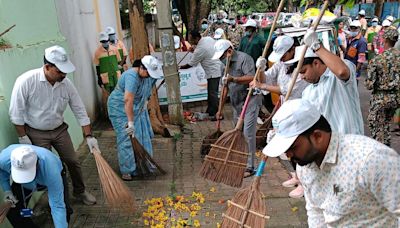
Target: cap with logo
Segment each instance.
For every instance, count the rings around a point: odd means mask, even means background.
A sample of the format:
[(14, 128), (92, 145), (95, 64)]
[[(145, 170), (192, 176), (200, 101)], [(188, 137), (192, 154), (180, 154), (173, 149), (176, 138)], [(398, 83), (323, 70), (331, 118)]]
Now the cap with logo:
[(66, 73), (70, 73), (75, 71), (75, 67), (70, 61), (64, 48), (60, 46), (56, 45), (45, 49), (45, 57), (47, 61), (55, 65), (61, 72)]
[(252, 19), (248, 19), (244, 25), (241, 26), (246, 27), (255, 27), (256, 29), (257, 25), (257, 22), (256, 21)]
[[(285, 64), (291, 64), (295, 63), (299, 61), (301, 57), (302, 51), (305, 46), (306, 45), (300, 45), (302, 46), (297, 46), (295, 49), (295, 54), (293, 59), (285, 62)], [(312, 50), (312, 49), (308, 47), (305, 54), (304, 58), (317, 57), (318, 57)]]
[(20, 146), (16, 148), (11, 152), (10, 161), (11, 159), (11, 176), (13, 181), (20, 184), (27, 183), (33, 181), (36, 175), (37, 154), (35, 152), (32, 147), (28, 146)]
[(272, 62), (276, 62), (280, 61), (283, 55), (292, 47), (294, 43), (294, 39), (292, 37), (285, 35), (283, 35), (276, 38), (273, 45), (273, 52), (269, 55), (268, 60)]
[(294, 142), (300, 134), (304, 132), (310, 128), (320, 119), (321, 115), (316, 106), (312, 104), (307, 100), (301, 99), (296, 99), (292, 100), (289, 100), (284, 103), (275, 114), (272, 119), (273, 128), (275, 129), (276, 133), (272, 139), (263, 150), (264, 154), (270, 157), (276, 157), (286, 152)]
[(231, 47), (233, 48), (233, 46), (231, 42), (227, 40), (222, 39), (215, 42), (214, 47), (215, 52), (213, 57), (211, 58), (214, 59), (219, 59), (227, 49)]
[(162, 66), (156, 58), (150, 55), (145, 55), (141, 60), (142, 63), (146, 68), (150, 76), (151, 77), (155, 79), (159, 79), (163, 77), (163, 75)]
[(216, 29), (214, 35), (214, 39), (219, 39), (223, 36), (224, 32), (225, 31), (221, 28), (217, 28), (219, 29)]

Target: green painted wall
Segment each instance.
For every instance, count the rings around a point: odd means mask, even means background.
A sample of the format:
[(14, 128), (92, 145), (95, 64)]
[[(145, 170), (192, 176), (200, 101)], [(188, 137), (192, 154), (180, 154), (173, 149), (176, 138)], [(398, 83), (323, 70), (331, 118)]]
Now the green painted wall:
[[(13, 143), (17, 143), (17, 136), (14, 127), (9, 120), (8, 111), (11, 92), (16, 78), (25, 71), (32, 69), (41, 67), (43, 64), (43, 59), (44, 49), (56, 44), (65, 47), (68, 52), (68, 47), (65, 38), (61, 35), (54, 0), (43, 0), (39, 1), (35, 4), (30, 4), (25, 1), (5, 0), (0, 0), (0, 33), (15, 23), (16, 27), (2, 37), (12, 45), (12, 49), (0, 50), (0, 98), (3, 96), (4, 100), (0, 99), (0, 146), (0, 150)], [(81, 129), (69, 108), (64, 115), (66, 121), (70, 126), (69, 131), (75, 146), (76, 147), (83, 141)], [(67, 75), (73, 82), (73, 74)], [(3, 197), (0, 190), (0, 202)], [(8, 227), (4, 223), (0, 227)]]

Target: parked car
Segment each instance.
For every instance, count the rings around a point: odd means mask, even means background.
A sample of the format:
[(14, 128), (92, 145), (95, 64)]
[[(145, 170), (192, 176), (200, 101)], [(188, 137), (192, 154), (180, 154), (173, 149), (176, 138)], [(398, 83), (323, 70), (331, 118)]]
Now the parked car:
[(277, 25), (287, 26), (291, 25), (290, 18), (296, 13), (280, 13), (277, 23), (279, 24)]

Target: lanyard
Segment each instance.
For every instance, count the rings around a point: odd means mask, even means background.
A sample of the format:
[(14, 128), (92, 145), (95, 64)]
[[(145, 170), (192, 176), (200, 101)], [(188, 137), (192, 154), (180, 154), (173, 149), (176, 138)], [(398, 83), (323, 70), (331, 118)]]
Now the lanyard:
[(21, 188), (23, 199), (24, 208), (27, 208), (26, 202), (26, 198), (27, 199), (32, 196), (32, 194), (36, 191), (37, 187), (36, 187), (32, 190), (30, 194), (29, 194), (25, 197), (24, 189), (21, 183)]

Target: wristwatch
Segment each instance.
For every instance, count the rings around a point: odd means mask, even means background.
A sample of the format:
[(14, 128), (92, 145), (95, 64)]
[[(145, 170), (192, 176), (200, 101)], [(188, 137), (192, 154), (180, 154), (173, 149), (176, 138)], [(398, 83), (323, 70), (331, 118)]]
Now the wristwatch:
[(321, 43), (320, 42), (316, 42), (314, 43), (310, 46), (311, 50), (315, 51), (314, 52), (318, 51), (321, 47)]

